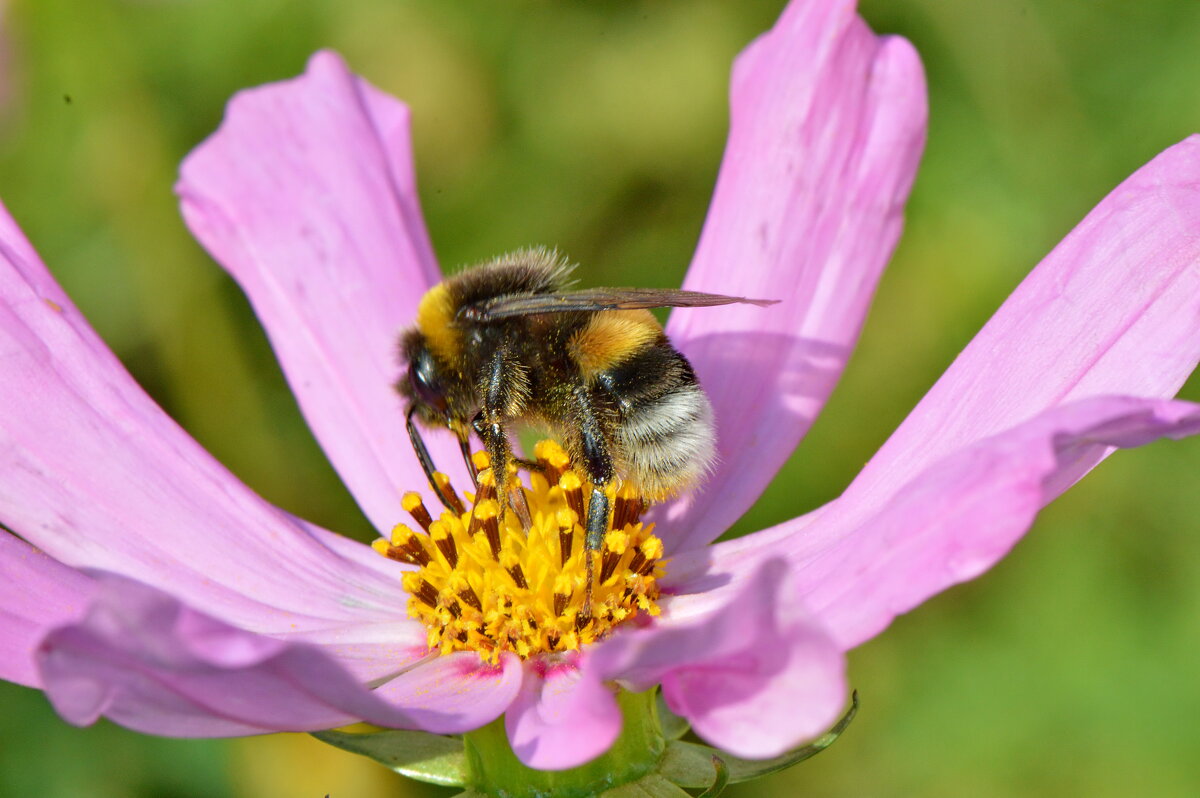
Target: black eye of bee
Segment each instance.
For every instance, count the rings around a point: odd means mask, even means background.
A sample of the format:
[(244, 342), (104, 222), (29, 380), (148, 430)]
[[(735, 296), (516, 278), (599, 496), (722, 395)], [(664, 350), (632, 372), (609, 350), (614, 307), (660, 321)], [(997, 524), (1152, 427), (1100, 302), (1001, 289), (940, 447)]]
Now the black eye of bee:
[(409, 369), (409, 380), (415, 396), (420, 402), (440, 411), (444, 412), (447, 406), (444, 391), (437, 376), (435, 364), (428, 352), (424, 351), (412, 359)]

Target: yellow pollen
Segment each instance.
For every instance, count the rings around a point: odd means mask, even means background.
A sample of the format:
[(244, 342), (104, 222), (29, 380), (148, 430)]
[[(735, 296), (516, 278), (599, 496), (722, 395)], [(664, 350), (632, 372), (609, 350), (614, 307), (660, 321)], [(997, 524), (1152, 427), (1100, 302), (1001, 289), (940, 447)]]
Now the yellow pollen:
[(551, 440), (541, 440), (534, 446), (534, 453), (539, 463), (543, 464), (543, 468), (553, 469), (553, 478), (548, 477), (548, 482), (553, 484), (558, 481), (557, 477), (570, 468), (570, 460), (566, 453), (558, 444)]
[[(442, 653), (475, 650), (485, 662), (497, 663), (505, 651), (524, 659), (541, 654), (574, 650), (605, 637), (614, 627), (643, 613), (657, 615), (663, 548), (651, 525), (638, 521), (644, 502), (628, 488), (610, 491), (610, 503), (616, 508), (601, 551), (592, 553), (595, 583), (591, 591), (591, 613), (585, 613), (587, 570), (584, 548), (584, 478), (572, 469), (566, 453), (553, 441), (540, 441), (534, 449), (539, 469), (530, 472), (525, 492), (533, 525), (524, 531), (515, 512), (501, 513), (486, 455), (478, 453), (472, 458), (479, 472), (479, 497), (466, 494), (471, 506), (452, 507), (433, 520), (418, 494), (406, 493), (401, 504), (423, 531), (399, 524), (389, 538), (375, 541), (372, 548), (385, 556), (417, 567), (403, 576), (403, 586), (410, 595), (408, 613), (428, 626), (428, 645)], [(462, 503), (444, 476), (437, 474), (438, 482), (453, 505)]]

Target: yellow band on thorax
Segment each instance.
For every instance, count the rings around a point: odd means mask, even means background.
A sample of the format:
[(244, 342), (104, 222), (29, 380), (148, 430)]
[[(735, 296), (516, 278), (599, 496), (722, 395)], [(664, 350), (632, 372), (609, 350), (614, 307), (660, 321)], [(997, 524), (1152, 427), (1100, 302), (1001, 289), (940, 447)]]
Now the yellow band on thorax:
[(429, 290), (420, 301), (417, 312), (417, 326), (426, 339), (430, 349), (436, 357), (445, 362), (454, 362), (459, 357), (461, 342), (452, 326), (455, 320), (455, 309), (445, 283), (440, 283)]

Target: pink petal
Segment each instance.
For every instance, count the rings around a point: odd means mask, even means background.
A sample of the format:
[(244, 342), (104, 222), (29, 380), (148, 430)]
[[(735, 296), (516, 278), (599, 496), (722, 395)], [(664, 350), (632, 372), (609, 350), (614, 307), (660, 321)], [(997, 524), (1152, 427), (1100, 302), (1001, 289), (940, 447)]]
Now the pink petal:
[(527, 766), (541, 770), (560, 770), (584, 764), (607, 751), (617, 739), (622, 727), (622, 716), (615, 700), (613, 689), (600, 681), (593, 673), (582, 670), (573, 662), (548, 663), (536, 661), (527, 665), (521, 691), (506, 714), (506, 729), (510, 744), (520, 760)]
[(877, 281), (901, 233), (903, 209), (925, 141), (926, 101), (922, 66), (911, 44), (897, 37), (876, 37), (855, 13), (853, 1), (793, 0), (777, 24), (739, 57), (733, 74), (731, 131), (713, 201), (685, 288), (783, 300), (769, 309), (743, 305), (673, 312), (667, 332), (692, 362), (716, 409), (720, 462), (710, 483), (666, 513), (662, 531), (674, 551), (701, 545), (717, 537), (753, 503), (807, 431), (834, 386), (855, 343)]
[(406, 599), (398, 580), (330, 550), (330, 534), (296, 519), (263, 501), (208, 455), (143, 393), (53, 280), (5, 210), (0, 205), (0, 350), (4, 373), (0, 383), (0, 521), (57, 560), (71, 566), (119, 572), (167, 589), (179, 598), (252, 630), (284, 632), (403, 618)]
[(973, 445), (931, 466), (899, 491), (876, 515), (850, 530), (837, 531), (839, 507), (827, 516), (831, 529), (809, 528), (805, 537), (822, 540), (832, 532), (840, 539), (820, 553), (797, 550), (793, 559), (806, 606), (827, 626), (842, 648), (854, 647), (882, 631), (896, 615), (904, 613), (951, 585), (977, 577), (1004, 556), (1031, 525), (1037, 513), (1115, 449), (1140, 446), (1163, 437), (1176, 439), (1200, 433), (1200, 406), (1189, 403), (1118, 398), (1095, 398), (1055, 408), (1020, 426)]
[(699, 595), (672, 597), (660, 621), (645, 629), (616, 634), (594, 652), (588, 667), (604, 679), (616, 678), (638, 691), (660, 682), (669, 708), (690, 721), (694, 730), (707, 741), (740, 757), (771, 758), (821, 733), (837, 718), (846, 698), (843, 656), (828, 635), (803, 612), (788, 570), (780, 560), (771, 560)]
[(699, 590), (750, 571), (758, 560), (785, 556), (791, 564), (804, 606), (825, 626), (842, 649), (853, 648), (883, 630), (893, 619), (951, 585), (977, 577), (1005, 555), (1030, 526), (1038, 512), (1117, 447), (1140, 446), (1162, 437), (1177, 438), (1200, 433), (1200, 405), (1173, 401), (1098, 396), (1053, 409), (1021, 425), (966, 448), (932, 465), (887, 499), (871, 501), (879, 510), (863, 518), (859, 507), (840, 498), (815, 515), (784, 524), (768, 532), (711, 548), (711, 567), (705, 571), (689, 560), (680, 564), (678, 590)]
[(435, 733), (455, 734), (473, 730), (489, 723), (505, 712), (515, 699), (522, 685), (523, 667), (521, 661), (513, 655), (505, 655), (499, 666), (483, 663), (476, 652), (459, 652), (443, 656), (433, 656), (430, 660), (377, 688), (374, 692), (390, 704), (401, 706), (421, 719), (421, 729)]
[(311, 629), (289, 633), (273, 633), (272, 637), (282, 641), (307, 643), (321, 648), (323, 652), (335, 659), (360, 682), (376, 683), (389, 678), (428, 656), (427, 628), (418, 621), (406, 618), (399, 618), (394, 620), (378, 622), (343, 623), (322, 629)]
[(4, 531), (0, 530), (0, 679), (35, 687), (41, 686), (32, 657), (37, 644), (49, 629), (76, 620), (81, 617), (94, 591), (93, 581), (80, 573), (57, 562)]
[(82, 621), (53, 631), (43, 642), (37, 658), (44, 687), (56, 710), (74, 724), (89, 724), (103, 716), (137, 731), (167, 736), (196, 737), (244, 735), (275, 731), (313, 731), (362, 720), (383, 726), (458, 734), (499, 717), (518, 691), (521, 679), (520, 664), (512, 657), (500, 667), (481, 666), (476, 655), (472, 664), (448, 656), (410, 670), (379, 691), (369, 691), (331, 658), (315, 647), (279, 641), (244, 631), (190, 609), (158, 590), (117, 577), (106, 577), (102, 591)]
[(1113, 191), (1025, 279), (880, 450), (846, 492), (845, 500), (869, 509), (935, 461), (963, 447), (1066, 402), (1092, 396), (1118, 394), (1164, 398), (1174, 396), (1200, 360), (1200, 136), (1194, 136), (1160, 154)]
[[(417, 301), (440, 276), (420, 212), (413, 171), (407, 107), (354, 76), (336, 53), (321, 52), (314, 55), (302, 77), (238, 93), (230, 103), (222, 127), (185, 159), (178, 188), (186, 221), (197, 238), (243, 287), (265, 328), (308, 423), (349, 489), (378, 530), (390, 529), (403, 516), (399, 499), (404, 490), (425, 488), (426, 481), (416, 463), (405, 431), (402, 401), (392, 386), (400, 375), (397, 344), (399, 332), (414, 321)], [(453, 474), (462, 459), (445, 435), (430, 435), (439, 467)]]

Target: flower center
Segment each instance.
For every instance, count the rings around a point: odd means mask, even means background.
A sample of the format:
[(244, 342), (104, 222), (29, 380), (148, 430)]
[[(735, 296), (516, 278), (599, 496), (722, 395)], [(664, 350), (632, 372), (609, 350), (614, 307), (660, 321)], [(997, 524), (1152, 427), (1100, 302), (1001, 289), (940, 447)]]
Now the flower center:
[[(433, 519), (417, 493), (406, 493), (402, 503), (422, 531), (398, 524), (389, 539), (377, 539), (372, 546), (384, 556), (419, 567), (403, 576), (403, 586), (409, 593), (408, 614), (427, 624), (429, 646), (445, 652), (476, 650), (485, 661), (495, 663), (506, 650), (524, 659), (543, 653), (572, 651), (605, 636), (612, 628), (643, 613), (659, 614), (657, 578), (661, 575), (662, 543), (639, 518), (645, 504), (630, 488), (610, 489), (612, 511), (601, 551), (584, 552), (584, 478), (572, 468), (566, 453), (555, 443), (544, 439), (534, 448), (538, 468), (530, 471), (528, 487), (519, 487), (528, 503), (530, 526), (524, 530), (517, 511), (501, 512), (486, 454), (479, 452), (472, 458), (479, 470), (477, 495), (466, 494), (471, 506), (463, 505), (443, 473), (434, 475), (452, 506)], [(589, 609), (587, 556), (591, 556), (593, 577)]]

